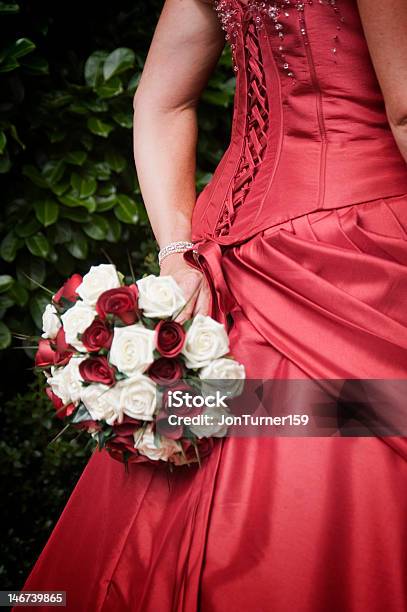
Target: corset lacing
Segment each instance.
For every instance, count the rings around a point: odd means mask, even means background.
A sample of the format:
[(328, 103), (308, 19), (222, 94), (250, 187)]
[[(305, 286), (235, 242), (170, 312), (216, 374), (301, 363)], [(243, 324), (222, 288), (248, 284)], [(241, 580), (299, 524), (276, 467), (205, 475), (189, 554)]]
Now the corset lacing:
[(246, 26), (244, 34), (244, 45), (248, 84), (247, 89), (247, 116), (245, 133), (241, 157), (233, 180), (228, 191), (219, 216), (215, 232), (216, 236), (223, 236), (228, 234), (235, 218), (237, 211), (243, 203), (254, 179), (257, 171), (264, 157), (267, 145), (267, 136), (269, 117), (269, 111), (264, 69), (262, 61), (261, 51), (258, 40), (259, 34), (258, 28), (251, 20)]

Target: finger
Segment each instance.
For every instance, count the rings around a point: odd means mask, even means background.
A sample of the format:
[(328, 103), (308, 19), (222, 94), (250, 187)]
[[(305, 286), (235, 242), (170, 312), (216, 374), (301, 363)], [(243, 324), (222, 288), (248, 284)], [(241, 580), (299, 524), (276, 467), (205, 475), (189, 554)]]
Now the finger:
[(196, 316), (197, 314), (208, 315), (210, 314), (211, 302), (211, 296), (209, 288), (206, 282), (205, 282), (197, 298), (193, 312), (193, 316)]
[(187, 301), (186, 305), (184, 307), (174, 320), (182, 325), (186, 321), (192, 317), (195, 308), (196, 300), (197, 302), (198, 293), (194, 292), (190, 297), (186, 297)]

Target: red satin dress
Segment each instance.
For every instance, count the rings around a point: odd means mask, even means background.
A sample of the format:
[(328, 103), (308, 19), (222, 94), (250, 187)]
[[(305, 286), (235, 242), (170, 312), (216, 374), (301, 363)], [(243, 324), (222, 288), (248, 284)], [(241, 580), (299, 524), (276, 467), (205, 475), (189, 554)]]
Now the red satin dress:
[[(233, 51), (237, 85), (231, 142), (210, 183), (199, 196), (193, 216), (193, 239), (198, 242), (199, 262), (212, 287), (212, 313), (221, 320), (232, 314), (231, 341), (233, 355), (246, 365), (248, 377), (300, 379), (407, 379), (407, 170), (387, 123), (382, 96), (371, 64), (355, 0), (286, 1), (272, 2), (221, 0), (214, 4)], [(69, 612), (223, 612), (230, 609), (246, 612), (405, 612), (407, 608), (407, 440), (395, 437), (332, 437), (227, 438), (219, 441), (201, 468), (176, 468), (172, 474), (152, 465), (131, 464), (128, 473), (104, 452), (93, 454), (24, 589), (66, 590)]]

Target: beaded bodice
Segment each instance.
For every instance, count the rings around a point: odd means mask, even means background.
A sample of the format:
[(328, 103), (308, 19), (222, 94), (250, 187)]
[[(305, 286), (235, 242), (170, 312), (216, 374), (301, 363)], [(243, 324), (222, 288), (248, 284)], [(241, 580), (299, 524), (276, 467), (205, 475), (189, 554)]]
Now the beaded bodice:
[(407, 171), (388, 126), (383, 98), (371, 63), (355, 0), (213, 0), (214, 7), (232, 50), (234, 69), (237, 79), (231, 142), (210, 183), (199, 196), (194, 212), (195, 240), (206, 236), (225, 244), (245, 239), (261, 229), (313, 211), (334, 208), (391, 195), (407, 193)]

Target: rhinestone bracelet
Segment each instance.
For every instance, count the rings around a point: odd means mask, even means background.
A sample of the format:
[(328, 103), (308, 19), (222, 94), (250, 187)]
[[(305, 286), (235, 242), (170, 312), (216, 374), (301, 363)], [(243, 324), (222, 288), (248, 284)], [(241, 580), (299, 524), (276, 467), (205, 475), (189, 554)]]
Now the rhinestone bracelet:
[(172, 242), (168, 244), (159, 251), (158, 256), (158, 261), (161, 266), (162, 261), (167, 257), (172, 254), (177, 253), (183, 253), (194, 248), (194, 243), (186, 241), (175, 241), (177, 242)]

